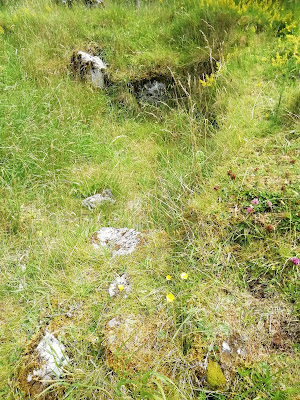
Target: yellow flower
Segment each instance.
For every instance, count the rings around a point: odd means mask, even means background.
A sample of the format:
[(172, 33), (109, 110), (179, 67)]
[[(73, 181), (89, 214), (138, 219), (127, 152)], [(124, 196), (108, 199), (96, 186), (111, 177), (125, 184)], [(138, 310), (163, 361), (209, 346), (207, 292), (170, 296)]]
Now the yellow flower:
[(4, 30), (2, 26), (0, 26), (0, 35), (4, 34)]
[(186, 280), (188, 277), (188, 273), (182, 272), (184, 273), (181, 273), (180, 277), (182, 278), (180, 279)]
[(257, 86), (258, 87), (262, 86), (262, 83), (257, 83), (256, 87)]
[(171, 293), (170, 293), (166, 296), (167, 302), (173, 302), (175, 298), (175, 296)]
[(122, 285), (118, 285), (118, 288), (121, 293), (124, 289), (124, 286)]
[(169, 275), (168, 275), (164, 278), (166, 278), (166, 280), (170, 281), (171, 280), (171, 276)]

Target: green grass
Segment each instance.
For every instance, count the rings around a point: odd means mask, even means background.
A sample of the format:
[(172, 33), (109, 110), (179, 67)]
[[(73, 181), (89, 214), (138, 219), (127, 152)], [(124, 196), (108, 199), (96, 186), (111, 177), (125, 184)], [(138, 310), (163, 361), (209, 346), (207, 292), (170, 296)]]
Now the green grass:
[[(2, 2), (0, 9), (0, 89), (0, 176), (1, 180), (0, 223), (0, 399), (25, 399), (18, 384), (20, 371), (24, 368), (26, 350), (35, 336), (47, 325), (65, 345), (71, 361), (65, 376), (47, 389), (49, 399), (267, 399), (296, 399), (299, 346), (299, 268), (290, 262), (290, 257), (299, 256), (299, 176), (299, 66), (300, 40), (298, 27), (293, 25), (300, 13), (297, 2), (284, 2), (265, 8), (266, 2), (249, 2), (243, 10), (232, 1), (144, 2), (139, 10), (123, 2), (108, 2), (105, 9), (85, 9), (80, 3), (69, 9), (49, 1), (28, 1)], [(143, 231), (147, 241), (131, 256), (111, 259), (109, 254), (94, 250), (88, 240), (102, 226), (127, 227)], [(74, 49), (86, 50), (92, 47), (100, 49), (109, 67), (110, 88), (100, 91), (72, 78), (68, 65)], [(173, 77), (175, 84), (174, 98), (162, 105), (139, 104), (126, 84), (149, 76)], [(125, 272), (131, 277), (132, 291), (127, 299), (108, 297), (108, 286), (115, 276)], [(82, 199), (106, 188), (112, 188), (116, 202), (90, 211), (81, 207)], [(211, 387), (206, 380), (204, 360), (218, 361), (227, 381), (224, 387)], [(115, 333), (121, 346), (112, 352), (107, 322), (117, 316), (124, 323)], [(222, 66), (211, 86), (203, 86), (199, 80), (217, 69), (216, 61)], [(230, 359), (221, 351), (224, 340), (234, 349)], [(261, 201), (252, 214), (246, 210), (255, 197)], [(166, 302), (168, 292), (176, 296), (173, 303)], [(188, 280), (180, 279), (181, 272), (188, 272)]]

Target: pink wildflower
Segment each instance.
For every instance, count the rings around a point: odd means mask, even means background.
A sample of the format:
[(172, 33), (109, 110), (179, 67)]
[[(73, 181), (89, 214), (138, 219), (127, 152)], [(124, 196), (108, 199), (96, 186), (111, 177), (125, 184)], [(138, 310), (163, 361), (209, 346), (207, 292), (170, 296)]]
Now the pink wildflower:
[(254, 210), (252, 206), (249, 206), (247, 209), (248, 214), (249, 213), (253, 213)]
[(268, 200), (267, 202), (267, 206), (270, 207), (272, 207), (272, 202)]
[(299, 258), (295, 257), (292, 257), (290, 260), (293, 264), (298, 265), (299, 265)]
[(253, 206), (254, 205), (258, 205), (259, 203), (259, 202), (258, 198), (254, 198), (252, 201)]

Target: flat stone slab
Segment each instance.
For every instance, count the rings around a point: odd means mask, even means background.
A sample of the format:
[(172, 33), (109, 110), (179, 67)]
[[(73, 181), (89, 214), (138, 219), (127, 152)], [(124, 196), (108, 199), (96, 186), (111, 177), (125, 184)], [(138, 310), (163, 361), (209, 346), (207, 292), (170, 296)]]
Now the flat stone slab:
[(83, 51), (78, 51), (73, 53), (70, 64), (74, 76), (83, 80), (89, 81), (95, 88), (104, 88), (105, 86), (104, 77), (107, 66), (100, 57), (91, 55)]
[(112, 251), (112, 255), (115, 256), (129, 255), (135, 250), (137, 246), (141, 241), (142, 234), (134, 229), (122, 228), (103, 227), (99, 231), (95, 232), (91, 239), (92, 243), (95, 248), (103, 247), (107, 247)]
[(88, 197), (82, 201), (82, 205), (90, 210), (95, 208), (99, 205), (106, 202), (115, 203), (115, 201), (111, 190), (110, 189), (106, 189), (100, 194), (96, 194), (92, 196)]

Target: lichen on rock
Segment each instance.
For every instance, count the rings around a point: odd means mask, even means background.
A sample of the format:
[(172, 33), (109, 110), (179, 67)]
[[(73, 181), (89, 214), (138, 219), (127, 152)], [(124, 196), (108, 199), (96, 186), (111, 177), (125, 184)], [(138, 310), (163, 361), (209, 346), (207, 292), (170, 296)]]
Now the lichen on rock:
[(74, 77), (80, 79), (84, 81), (89, 81), (95, 88), (99, 88), (103, 89), (105, 86), (105, 71), (108, 67), (106, 65), (100, 57), (89, 54), (83, 51), (78, 51), (73, 53), (70, 64)]
[(115, 256), (129, 255), (134, 251), (141, 241), (142, 235), (141, 233), (133, 229), (121, 228), (104, 227), (99, 230), (95, 232), (91, 239), (92, 244), (96, 248), (103, 247), (107, 247), (112, 251), (112, 255)]

